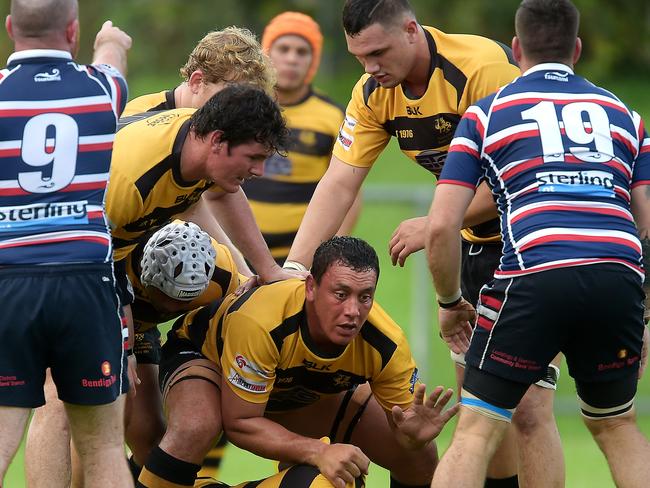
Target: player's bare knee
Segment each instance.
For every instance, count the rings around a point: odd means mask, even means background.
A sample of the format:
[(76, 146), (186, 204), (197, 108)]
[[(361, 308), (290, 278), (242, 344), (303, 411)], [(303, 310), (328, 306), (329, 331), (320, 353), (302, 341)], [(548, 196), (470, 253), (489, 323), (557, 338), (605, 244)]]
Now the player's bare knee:
[(626, 429), (631, 427), (636, 428), (636, 423), (634, 411), (629, 411), (624, 414), (612, 417), (603, 417), (599, 418), (595, 417), (590, 417), (583, 415), (583, 421), (595, 439), (598, 440), (610, 434), (615, 433), (620, 429)]

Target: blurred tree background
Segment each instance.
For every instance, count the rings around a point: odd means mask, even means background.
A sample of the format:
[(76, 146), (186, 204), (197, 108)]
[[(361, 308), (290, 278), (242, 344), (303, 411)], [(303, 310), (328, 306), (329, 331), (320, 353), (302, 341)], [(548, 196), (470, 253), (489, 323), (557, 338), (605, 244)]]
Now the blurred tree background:
[[(129, 55), (129, 80), (133, 96), (149, 90), (168, 88), (179, 81), (178, 70), (197, 41), (208, 31), (231, 25), (247, 26), (260, 37), (266, 22), (275, 15), (286, 10), (298, 10), (309, 14), (319, 21), (326, 40), (322, 66), (316, 82), (331, 90), (334, 98), (345, 104), (353, 83), (360, 73), (360, 67), (346, 51), (340, 18), (343, 0), (79, 0), (82, 34), (80, 60), (86, 63), (90, 60), (94, 35), (104, 20), (109, 19), (127, 31), (134, 38), (134, 45)], [(573, 0), (582, 13), (581, 34), (585, 51), (578, 70), (598, 83), (629, 78), (645, 84), (650, 75), (650, 0)], [(520, 0), (411, 0), (420, 22), (448, 32), (480, 34), (509, 44), (513, 34), (513, 17)], [(5, 60), (13, 47), (5, 34), (0, 45), (0, 54)], [(9, 12), (9, 0), (1, 0), (3, 15)]]

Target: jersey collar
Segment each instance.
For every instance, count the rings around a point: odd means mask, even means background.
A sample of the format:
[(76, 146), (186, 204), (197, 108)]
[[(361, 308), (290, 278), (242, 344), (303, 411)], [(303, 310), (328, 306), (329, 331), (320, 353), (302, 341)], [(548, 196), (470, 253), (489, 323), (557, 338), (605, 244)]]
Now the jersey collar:
[(526, 76), (535, 72), (544, 71), (558, 71), (567, 72), (572, 75), (574, 74), (573, 69), (567, 65), (560, 63), (540, 63), (528, 69), (522, 76)]
[(23, 50), (15, 52), (8, 57), (7, 65), (18, 64), (21, 62), (28, 62), (36, 59), (49, 58), (56, 58), (66, 60), (72, 60), (71, 53), (66, 51), (49, 49), (32, 49), (28, 50)]

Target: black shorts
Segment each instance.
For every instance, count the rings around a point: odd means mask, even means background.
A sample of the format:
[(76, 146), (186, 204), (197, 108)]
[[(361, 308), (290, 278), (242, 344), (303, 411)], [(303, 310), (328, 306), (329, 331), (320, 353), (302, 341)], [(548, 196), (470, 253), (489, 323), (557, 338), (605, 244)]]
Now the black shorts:
[(464, 240), (462, 240), (461, 290), (464, 298), (474, 306), (476, 306), (481, 288), (487, 283), (493, 280), (494, 271), (498, 268), (502, 252), (502, 242), (493, 242), (482, 244), (473, 244)]
[(0, 301), (3, 307), (3, 318), (0, 322), (0, 405), (33, 408), (45, 404), (43, 389), (46, 368), (50, 367), (60, 400), (73, 404), (94, 405), (111, 403), (122, 393), (128, 390), (126, 371), (126, 356), (123, 350), (121, 313), (111, 264), (68, 264), (55, 266), (15, 266), (0, 268)]
[(187, 362), (198, 359), (207, 359), (194, 345), (190, 340), (178, 337), (173, 330), (170, 330), (167, 336), (167, 340), (161, 349), (161, 354), (159, 372), (159, 383), (161, 391), (164, 391), (166, 384), (175, 371)]
[(122, 306), (130, 305), (134, 301), (135, 297), (134, 291), (127, 274), (126, 264), (128, 257), (114, 263), (116, 282), (116, 286), (119, 299)]
[[(630, 269), (618, 264), (600, 264), (556, 269), (508, 279), (496, 279), (482, 290), (477, 309), (478, 319), (466, 359), (467, 365), (510, 381), (528, 385), (536, 382), (546, 373), (548, 364), (559, 351), (565, 354), (569, 371), (581, 391), (590, 384), (635, 380), (638, 372), (644, 326), (643, 317), (644, 295), (640, 277)], [(468, 390), (480, 398), (496, 400), (491, 392), (482, 391), (481, 382), (477, 382)]]
[(135, 337), (133, 350), (138, 364), (160, 364), (161, 356), (161, 334), (157, 327), (153, 327), (141, 332), (135, 332)]

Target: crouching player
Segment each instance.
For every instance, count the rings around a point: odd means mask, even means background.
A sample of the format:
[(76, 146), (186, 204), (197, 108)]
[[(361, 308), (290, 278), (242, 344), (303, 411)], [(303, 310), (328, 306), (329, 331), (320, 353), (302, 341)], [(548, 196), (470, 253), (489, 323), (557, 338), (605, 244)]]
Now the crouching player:
[[(290, 463), (313, 465), (338, 488), (365, 474), (370, 460), (391, 471), (391, 487), (428, 486), (438, 459), (434, 439), (457, 409), (442, 410), (453, 394), (439, 387), (425, 400), (425, 387), (418, 383), (417, 369), (403, 332), (373, 300), (379, 273), (377, 254), (366, 242), (350, 237), (335, 237), (321, 244), (315, 253), (312, 273), (305, 282), (295, 279), (254, 288), (238, 297), (231, 295), (178, 319), (163, 348), (160, 372), (168, 428), (158, 448), (152, 451), (137, 484), (148, 488), (193, 486), (200, 463), (223, 427), (233, 443), (260, 456)], [(334, 442), (329, 446), (317, 440), (326, 435)]]

